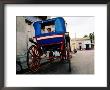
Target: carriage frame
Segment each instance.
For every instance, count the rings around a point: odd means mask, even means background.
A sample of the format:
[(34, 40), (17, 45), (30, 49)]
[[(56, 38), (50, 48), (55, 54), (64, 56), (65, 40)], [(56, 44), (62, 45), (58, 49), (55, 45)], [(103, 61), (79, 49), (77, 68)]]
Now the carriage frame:
[[(56, 18), (50, 19), (42, 21), (35, 22), (33, 25), (35, 30), (35, 37), (31, 38), (29, 38), (29, 41), (34, 44), (33, 45), (29, 47), (27, 54), (27, 63), (29, 70), (33, 72), (37, 72), (40, 68), (42, 66), (41, 62), (43, 54), (47, 57), (47, 60), (49, 63), (53, 63), (55, 62), (55, 58), (59, 58), (60, 60), (60, 62), (62, 62), (66, 61), (68, 64), (68, 71), (71, 72), (71, 62), (70, 60), (72, 56), (71, 55), (70, 39), (69, 32), (66, 31), (65, 21), (62, 17), (58, 17)], [(43, 23), (47, 22), (46, 23), (53, 21), (55, 22), (54, 24), (56, 25), (55, 28), (56, 31), (51, 33), (41, 34), (41, 27), (42, 23)], [(59, 56), (55, 56), (54, 53), (55, 51), (59, 52)], [(48, 55), (49, 53), (48, 57), (47, 56), (47, 52), (48, 50)]]

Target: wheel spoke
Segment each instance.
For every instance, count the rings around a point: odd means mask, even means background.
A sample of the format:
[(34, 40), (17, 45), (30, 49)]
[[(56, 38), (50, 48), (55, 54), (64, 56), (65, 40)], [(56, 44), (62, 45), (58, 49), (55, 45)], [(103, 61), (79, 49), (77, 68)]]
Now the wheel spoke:
[(40, 66), (40, 60), (39, 56), (40, 58), (39, 52), (36, 46), (34, 45), (32, 46), (31, 46), (28, 52), (28, 57), (29, 55), (28, 62), (27, 61), (29, 69), (33, 72), (36, 72)]

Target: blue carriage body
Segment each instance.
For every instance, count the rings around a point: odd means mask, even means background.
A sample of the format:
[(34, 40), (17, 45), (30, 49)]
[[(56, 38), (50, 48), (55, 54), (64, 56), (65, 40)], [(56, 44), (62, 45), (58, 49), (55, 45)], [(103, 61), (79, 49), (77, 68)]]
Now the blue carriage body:
[[(34, 22), (33, 26), (35, 31), (35, 36), (36, 42), (31, 38), (30, 37), (29, 41), (35, 44), (31, 46), (28, 51), (28, 61), (27, 66), (28, 64), (29, 69), (35, 72), (36, 71), (40, 69), (38, 68), (44, 64), (41, 63), (45, 63), (44, 60), (46, 60), (46, 62), (54, 62), (54, 60), (59, 61), (59, 57), (61, 62), (67, 60), (67, 61), (69, 64), (69, 71), (71, 71), (70, 62), (70, 53), (69, 53), (71, 50), (70, 45), (70, 41), (69, 32), (66, 32), (65, 21), (62, 17), (56, 17), (58, 18), (49, 19), (47, 20)], [(40, 62), (40, 60), (42, 60), (43, 58), (43, 62)], [(44, 32), (46, 30), (49, 32)], [(45, 57), (44, 55), (45, 53)]]
[[(64, 41), (64, 34), (66, 31), (65, 22), (63, 18), (62, 17), (59, 17), (55, 18), (42, 21), (38, 21), (33, 24), (35, 31), (35, 36), (38, 44), (42, 45), (46, 45), (59, 43), (63, 41)], [(42, 26), (46, 24), (47, 23), (53, 23), (55, 27), (55, 31), (53, 32), (46, 33), (42, 33), (41, 30)]]

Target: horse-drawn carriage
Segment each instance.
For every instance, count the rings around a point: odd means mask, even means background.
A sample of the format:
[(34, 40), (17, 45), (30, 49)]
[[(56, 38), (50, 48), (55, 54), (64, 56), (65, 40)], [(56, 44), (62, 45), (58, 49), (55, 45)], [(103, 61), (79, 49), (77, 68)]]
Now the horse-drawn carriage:
[[(56, 18), (40, 21), (34, 22), (33, 24), (35, 31), (35, 37), (29, 39), (30, 42), (34, 44), (28, 49), (28, 53), (27, 57), (28, 55), (27, 64), (28, 66), (31, 71), (36, 72), (41, 66), (41, 64), (42, 56), (45, 55), (44, 59), (46, 56), (48, 60), (49, 63), (50, 61), (50, 63), (55, 61), (55, 58), (60, 58), (60, 60), (61, 62), (66, 61), (68, 62), (69, 71), (71, 71), (71, 65), (70, 60), (71, 56), (70, 54), (71, 50), (70, 45), (70, 41), (69, 32), (66, 32), (65, 21), (62, 17), (58, 17)], [(56, 56), (55, 54), (56, 50), (59, 54), (59, 56)], [(48, 30), (48, 32), (43, 32), (47, 30)]]

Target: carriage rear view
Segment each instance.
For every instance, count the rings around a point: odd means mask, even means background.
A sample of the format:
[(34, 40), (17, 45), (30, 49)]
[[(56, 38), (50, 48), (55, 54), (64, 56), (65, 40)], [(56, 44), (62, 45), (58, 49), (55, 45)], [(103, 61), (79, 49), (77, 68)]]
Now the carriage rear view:
[(70, 51), (71, 53), (70, 41), (69, 32), (66, 32), (65, 20), (61, 17), (56, 17), (58, 18), (49, 19), (41, 21), (34, 22), (33, 26), (35, 31), (35, 35), (34, 37), (29, 39), (30, 42), (34, 44), (28, 49), (28, 53), (27, 57), (28, 55), (27, 63), (29, 70), (31, 70), (33, 72), (37, 72), (40, 68), (42, 65), (42, 58), (43, 58), (49, 62), (49, 63), (53, 63), (57, 60), (55, 59), (59, 59), (59, 62), (64, 62), (65, 60), (68, 64), (68, 70), (71, 71), (71, 66), (70, 57), (71, 59)]

